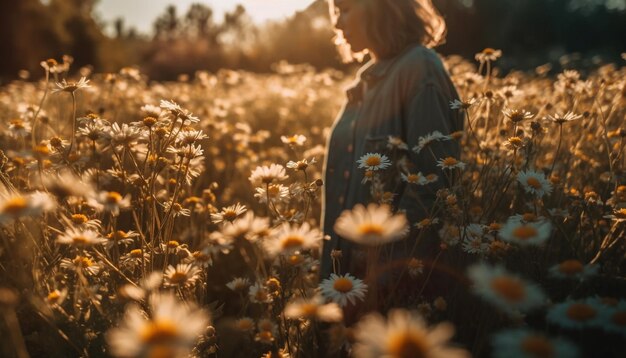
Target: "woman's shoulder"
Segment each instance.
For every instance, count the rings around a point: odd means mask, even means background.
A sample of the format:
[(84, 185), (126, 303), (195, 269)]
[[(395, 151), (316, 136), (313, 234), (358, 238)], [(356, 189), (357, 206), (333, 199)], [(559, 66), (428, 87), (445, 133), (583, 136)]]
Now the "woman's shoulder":
[(399, 55), (394, 64), (390, 74), (395, 80), (400, 82), (404, 88), (408, 90), (424, 84), (432, 84), (446, 87), (449, 76), (439, 55), (432, 49), (420, 45), (416, 45), (409, 48)]

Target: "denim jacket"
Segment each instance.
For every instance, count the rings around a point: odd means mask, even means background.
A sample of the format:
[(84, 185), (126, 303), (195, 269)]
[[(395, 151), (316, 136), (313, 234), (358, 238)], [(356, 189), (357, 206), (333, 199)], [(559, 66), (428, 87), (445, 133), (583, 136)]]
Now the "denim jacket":
[[(459, 158), (460, 150), (457, 140), (434, 142), (429, 149), (418, 154), (412, 150), (418, 143), (419, 138), (437, 130), (445, 135), (461, 130), (463, 126), (463, 115), (449, 107), (449, 102), (458, 99), (458, 95), (442, 62), (435, 52), (420, 45), (412, 45), (394, 58), (368, 62), (358, 71), (356, 83), (347, 90), (347, 100), (332, 127), (327, 142), (327, 153), (323, 169), (324, 185), (322, 200), (322, 230), (331, 238), (323, 243), (320, 278), (324, 279), (333, 272), (331, 250), (341, 250), (340, 273), (351, 272), (357, 245), (338, 236), (332, 229), (336, 220), (344, 210), (348, 210), (360, 203), (365, 205), (373, 201), (368, 184), (362, 184), (365, 170), (358, 167), (357, 160), (367, 153), (390, 153), (387, 145), (389, 136), (400, 137), (407, 145), (406, 154), (412, 173), (437, 174), (440, 180), (428, 186), (407, 185), (400, 179), (399, 170), (390, 170), (394, 180), (389, 189), (394, 195), (392, 207), (405, 212), (411, 225), (426, 217), (435, 199), (436, 190), (445, 186), (444, 176), (435, 159), (450, 157)], [(403, 249), (393, 249), (402, 257)]]

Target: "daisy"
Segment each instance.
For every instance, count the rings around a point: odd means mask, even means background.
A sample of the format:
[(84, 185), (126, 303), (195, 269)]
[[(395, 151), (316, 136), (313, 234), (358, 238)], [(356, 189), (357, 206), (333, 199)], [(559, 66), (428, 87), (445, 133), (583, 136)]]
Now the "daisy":
[(316, 163), (316, 161), (314, 157), (310, 162), (305, 159), (296, 162), (292, 161), (289, 161), (286, 165), (286, 167), (290, 169), (303, 171), (307, 169), (310, 164), (312, 164)]
[(251, 302), (256, 303), (272, 303), (273, 299), (268, 290), (265, 286), (257, 282), (254, 285), (250, 286), (248, 294)]
[(259, 166), (254, 170), (252, 171), (251, 175), (248, 179), (254, 184), (262, 183), (263, 184), (269, 184), (275, 181), (282, 181), (288, 178), (285, 172), (285, 168), (279, 164), (272, 164), (269, 166)]
[(458, 168), (462, 170), (465, 166), (466, 164), (452, 157), (448, 157), (444, 158), (440, 158), (437, 162), (437, 166), (442, 168), (443, 169), (453, 169)]
[(135, 270), (136, 268), (141, 267), (143, 263), (148, 264), (150, 260), (150, 253), (145, 252), (141, 249), (134, 249), (126, 254), (120, 257), (120, 262), (121, 266), (131, 270)]
[(400, 174), (402, 180), (408, 183), (419, 185), (425, 185), (427, 182), (427, 180), (420, 171), (417, 173), (410, 173), (406, 174), (402, 173)]
[(494, 335), (492, 342), (494, 348), (493, 353), (493, 358), (538, 358), (542, 357), (561, 358), (575, 358), (581, 356), (576, 346), (566, 339), (558, 338), (550, 338), (541, 333), (523, 329), (512, 329), (501, 331)]
[(211, 215), (211, 221), (214, 223), (221, 223), (232, 222), (236, 219), (241, 215), (247, 211), (246, 206), (239, 203), (231, 206), (221, 208), (222, 211)]
[(237, 292), (246, 290), (250, 286), (250, 282), (248, 278), (242, 277), (237, 277), (232, 280), (225, 285), (231, 290)]
[(461, 349), (449, 347), (446, 343), (454, 335), (454, 327), (448, 323), (441, 323), (434, 327), (428, 328), (423, 318), (416, 313), (400, 309), (394, 309), (389, 312), (387, 321), (378, 313), (373, 313), (366, 316), (357, 324), (355, 334), (354, 356), (362, 358), (395, 357), (422, 357), (431, 358), (442, 357), (453, 358), (470, 357), (469, 353)]
[(360, 157), (360, 159), (356, 161), (359, 165), (359, 168), (365, 168), (366, 170), (375, 171), (381, 169), (385, 169), (391, 166), (391, 162), (387, 156), (377, 153), (368, 153)]
[(316, 228), (312, 227), (306, 222), (299, 226), (293, 226), (288, 223), (284, 223), (272, 230), (271, 237), (263, 242), (265, 248), (270, 257), (274, 257), (280, 254), (283, 255), (289, 255), (302, 250), (310, 249), (317, 246), (322, 241), (322, 233)]
[(254, 190), (257, 192), (253, 195), (258, 199), (261, 204), (267, 203), (268, 195), (271, 202), (284, 202), (288, 201), (289, 197), (289, 189), (285, 186), (281, 184), (269, 184), (268, 188), (258, 187)]
[(436, 141), (450, 140), (450, 137), (442, 134), (441, 132), (437, 131), (433, 131), (433, 132), (426, 135), (427, 136), (419, 137), (418, 141), (418, 145), (414, 146), (412, 149), (415, 153), (419, 154), (422, 150), (432, 143)]
[(513, 122), (513, 123), (517, 123), (522, 121), (526, 119), (530, 119), (534, 117), (534, 114), (531, 113), (522, 109), (514, 109), (504, 108), (506, 109), (502, 110), (503, 114)]
[(488, 61), (492, 62), (495, 61), (502, 56), (502, 51), (498, 49), (498, 50), (491, 48), (485, 48), (485, 49), (475, 55), (475, 59), (480, 62), (483, 63)]
[(387, 148), (389, 149), (408, 150), (408, 146), (407, 145), (400, 137), (394, 136), (389, 136), (388, 139), (387, 144)]
[(114, 191), (106, 192), (108, 191), (103, 191), (98, 194), (96, 198), (90, 198), (88, 201), (89, 205), (100, 211), (105, 211), (109, 212), (114, 216), (119, 216), (120, 210), (130, 208), (131, 204), (130, 195), (123, 196), (119, 193)]
[(68, 92), (73, 94), (75, 92), (80, 89), (86, 88), (90, 87), (89, 82), (85, 77), (81, 77), (79, 82), (67, 82), (64, 78), (61, 83), (57, 82), (56, 84), (57, 88), (52, 89), (51, 93), (64, 92)]
[(310, 299), (297, 299), (292, 301), (287, 304), (284, 310), (285, 317), (293, 319), (304, 319), (317, 320), (325, 322), (340, 322), (343, 318), (343, 313), (338, 304), (333, 302), (325, 304), (323, 303), (323, 299), (319, 296), (315, 296)]
[(107, 241), (106, 245), (108, 249), (112, 247), (116, 244), (121, 244), (128, 245), (133, 243), (135, 238), (139, 237), (139, 233), (131, 230), (127, 231), (119, 230), (110, 233), (106, 235)]
[(479, 255), (487, 253), (489, 250), (490, 245), (483, 242), (482, 238), (469, 236), (463, 242), (462, 247), (464, 252), (472, 254), (479, 254)]
[(172, 217), (176, 217), (183, 216), (187, 217), (191, 215), (191, 210), (189, 209), (184, 208), (180, 203), (173, 203), (173, 205), (171, 200), (169, 200), (162, 204), (164, 208), (165, 212), (170, 212), (172, 216)]
[(579, 260), (573, 259), (569, 259), (571, 260), (566, 260), (549, 268), (549, 276), (560, 279), (574, 279), (583, 280), (593, 276), (597, 274), (599, 270), (598, 266), (593, 264), (583, 265)]
[(547, 194), (550, 194), (552, 190), (552, 185), (542, 173), (530, 170), (525, 171), (518, 172), (517, 179), (520, 184), (521, 184), (526, 192), (537, 196), (538, 197), (542, 197)]
[(78, 255), (73, 259), (64, 259), (60, 261), (60, 266), (65, 269), (75, 271), (82, 271), (88, 274), (93, 275), (97, 275), (101, 268), (99, 264), (93, 261), (90, 257), (86, 256), (82, 256)]
[(350, 304), (354, 305), (357, 299), (361, 301), (365, 300), (365, 295), (367, 291), (367, 285), (363, 283), (363, 281), (349, 274), (341, 276), (331, 273), (330, 278), (323, 280), (319, 287), (320, 287), (322, 295), (327, 299), (338, 304), (342, 307), (345, 307), (350, 301)]
[(422, 274), (423, 273), (424, 265), (423, 261), (415, 258), (411, 258), (407, 265), (408, 269), (408, 272), (411, 277), (415, 278)]
[(550, 222), (546, 220), (540, 220), (528, 222), (515, 216), (511, 216), (500, 230), (499, 236), (505, 241), (518, 244), (522, 246), (535, 245), (543, 244), (550, 236), (552, 227)]
[(56, 201), (48, 194), (41, 192), (35, 192), (28, 194), (24, 194), (0, 192), (0, 225), (7, 224), (15, 220), (25, 216), (36, 216), (52, 210), (56, 207)]
[(148, 315), (136, 304), (131, 304), (126, 311), (124, 320), (121, 325), (108, 331), (106, 337), (112, 355), (120, 357), (178, 357), (187, 356), (189, 352), (206, 328), (209, 322), (209, 315), (203, 310), (199, 309), (191, 302), (182, 303), (171, 294), (157, 294), (150, 296), (150, 314)]
[(471, 266), (468, 270), (468, 274), (473, 283), (473, 290), (480, 296), (494, 305), (513, 315), (516, 311), (526, 312), (543, 305), (546, 299), (545, 295), (539, 286), (522, 278), (508, 272), (501, 266), (491, 266), (487, 264), (478, 264)]
[(167, 287), (175, 286), (182, 287), (186, 287), (193, 286), (196, 281), (200, 278), (200, 269), (190, 264), (177, 264), (176, 267), (169, 265), (164, 274), (164, 285)]
[(459, 109), (466, 110), (468, 109), (476, 103), (479, 101), (476, 98), (472, 98), (466, 101), (462, 101), (458, 99), (453, 100), (455, 101), (450, 101), (449, 105), (451, 109)]
[(73, 245), (79, 247), (85, 247), (94, 245), (101, 244), (107, 241), (106, 239), (101, 236), (98, 232), (88, 229), (83, 230), (70, 227), (66, 229), (66, 230), (63, 234), (58, 236), (57, 243), (65, 245)]
[(10, 121), (9, 129), (12, 134), (18, 137), (27, 137), (30, 133), (32, 129), (30, 123), (26, 122), (21, 119), (14, 119)]
[(300, 135), (296, 134), (297, 135), (289, 136), (290, 137), (285, 136), (281, 136), (281, 140), (284, 144), (302, 146), (307, 139), (304, 135)]
[(555, 116), (549, 115), (546, 118), (551, 121), (560, 125), (564, 124), (564, 123), (573, 121), (582, 118), (582, 115), (576, 114), (574, 112), (568, 111), (567, 113), (563, 114), (555, 113)]
[(236, 219), (229, 225), (224, 226), (221, 232), (222, 238), (230, 241), (239, 239), (239, 238), (248, 240), (253, 242), (266, 237), (270, 234), (269, 225), (269, 219), (256, 217), (253, 212), (249, 211), (242, 216)]
[(345, 238), (361, 244), (372, 246), (388, 243), (403, 238), (408, 232), (409, 228), (406, 216), (402, 214), (393, 215), (388, 205), (382, 205), (370, 204), (366, 207), (358, 203), (352, 210), (344, 210), (334, 225), (334, 229), (337, 234)]
[(599, 327), (603, 325), (602, 318), (606, 315), (604, 311), (608, 309), (601, 303), (600, 298), (594, 297), (590, 297), (583, 299), (575, 300), (571, 299), (555, 305), (550, 308), (547, 313), (546, 318), (548, 322), (564, 328), (575, 329), (583, 329), (593, 327)]
[(142, 132), (137, 128), (124, 123), (121, 126), (117, 123), (113, 123), (107, 133), (107, 136), (111, 143), (112, 147), (120, 146), (124, 146), (131, 147), (139, 141), (142, 137)]

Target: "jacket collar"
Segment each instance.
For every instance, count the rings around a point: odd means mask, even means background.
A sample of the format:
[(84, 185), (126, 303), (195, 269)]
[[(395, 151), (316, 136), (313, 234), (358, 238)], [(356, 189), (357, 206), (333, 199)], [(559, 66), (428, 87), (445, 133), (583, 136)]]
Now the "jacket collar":
[(385, 76), (396, 61), (402, 57), (412, 49), (419, 45), (414, 44), (410, 44), (407, 46), (395, 56), (391, 58), (383, 59), (376, 61), (374, 59), (370, 59), (365, 65), (360, 68), (357, 74), (359, 78), (367, 82), (371, 86), (371, 82), (375, 82), (381, 79)]

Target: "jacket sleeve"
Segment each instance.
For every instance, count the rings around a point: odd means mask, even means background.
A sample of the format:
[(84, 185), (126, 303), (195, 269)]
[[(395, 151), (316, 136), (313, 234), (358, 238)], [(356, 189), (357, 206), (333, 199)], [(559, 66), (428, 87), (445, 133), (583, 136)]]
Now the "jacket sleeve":
[(437, 159), (452, 157), (459, 159), (460, 148), (457, 140), (433, 141), (418, 153), (413, 149), (419, 144), (419, 139), (435, 131), (447, 135), (458, 129), (458, 112), (450, 110), (449, 101), (453, 99), (447, 97), (435, 82), (425, 81), (420, 84), (406, 100), (401, 118), (404, 135), (404, 139), (408, 146), (408, 162), (405, 169), (414, 174), (420, 172), (425, 176), (432, 174), (438, 175), (438, 179), (431, 184), (421, 185), (410, 183), (402, 185), (397, 208), (406, 212), (407, 218), (411, 224), (428, 217), (435, 201), (436, 191), (449, 185), (447, 178), (441, 168), (437, 166)]

